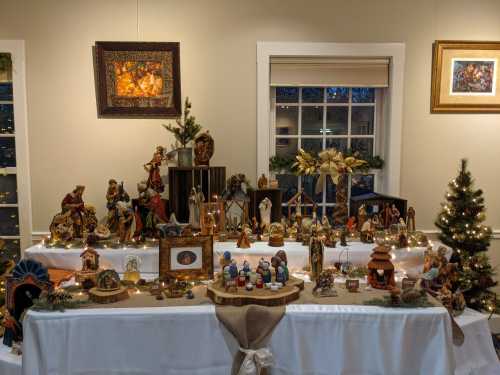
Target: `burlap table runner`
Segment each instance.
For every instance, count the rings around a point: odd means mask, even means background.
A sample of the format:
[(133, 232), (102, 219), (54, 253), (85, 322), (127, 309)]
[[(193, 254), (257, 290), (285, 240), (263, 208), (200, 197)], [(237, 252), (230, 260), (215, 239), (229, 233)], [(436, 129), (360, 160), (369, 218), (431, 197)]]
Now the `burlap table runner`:
[(272, 359), (272, 355), (269, 350), (265, 348), (271, 336), (274, 329), (285, 314), (285, 306), (268, 307), (256, 305), (241, 306), (243, 307), (225, 306), (216, 306), (216, 315), (219, 320), (235, 338), (238, 341), (240, 348), (235, 355), (233, 362), (231, 375), (239, 375), (253, 374), (260, 375), (266, 374), (266, 367), (270, 366), (274, 363)]

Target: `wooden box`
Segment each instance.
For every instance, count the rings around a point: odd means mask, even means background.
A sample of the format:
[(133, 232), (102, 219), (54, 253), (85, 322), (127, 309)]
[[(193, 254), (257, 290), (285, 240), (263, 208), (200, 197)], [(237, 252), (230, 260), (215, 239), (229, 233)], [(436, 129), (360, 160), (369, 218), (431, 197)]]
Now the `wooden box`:
[(197, 167), (169, 167), (168, 175), (169, 181), (169, 196), (170, 208), (180, 222), (188, 222), (189, 218), (189, 212), (188, 199), (192, 188), (200, 186), (207, 202), (215, 195), (221, 196), (225, 188), (226, 180), (226, 171), (225, 167), (215, 167), (199, 166)]

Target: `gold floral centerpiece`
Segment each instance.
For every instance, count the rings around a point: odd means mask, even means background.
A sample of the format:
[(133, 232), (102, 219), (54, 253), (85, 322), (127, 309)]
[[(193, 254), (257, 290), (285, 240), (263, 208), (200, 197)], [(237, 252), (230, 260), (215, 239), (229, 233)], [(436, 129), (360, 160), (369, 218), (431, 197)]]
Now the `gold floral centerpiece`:
[(325, 179), (328, 175), (336, 186), (336, 209), (334, 215), (334, 223), (337, 225), (345, 225), (348, 213), (347, 201), (348, 195), (348, 175), (352, 174), (356, 169), (368, 168), (368, 164), (365, 160), (359, 159), (354, 156), (344, 156), (343, 153), (335, 149), (331, 148), (321, 152), (315, 157), (302, 149), (299, 150), (294, 167), (299, 175), (313, 175), (320, 174), (316, 184), (316, 194), (322, 191)]

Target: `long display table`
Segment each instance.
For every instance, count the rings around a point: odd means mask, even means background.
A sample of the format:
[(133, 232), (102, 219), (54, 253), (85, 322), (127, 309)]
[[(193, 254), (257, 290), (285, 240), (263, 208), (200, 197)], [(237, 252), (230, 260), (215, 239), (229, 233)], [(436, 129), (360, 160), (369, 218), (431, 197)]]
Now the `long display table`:
[[(302, 270), (308, 263), (308, 247), (296, 242), (285, 242), (284, 247), (271, 247), (265, 242), (257, 242), (252, 244), (251, 248), (245, 249), (237, 248), (236, 243), (232, 241), (214, 243), (214, 261), (215, 269), (218, 270), (219, 264), (218, 257), (226, 251), (230, 251), (234, 259), (241, 265), (246, 258), (252, 265), (256, 265), (261, 257), (270, 258), (280, 249), (284, 249), (287, 253), (289, 269), (293, 271)], [(158, 246), (141, 248), (96, 249), (100, 255), (100, 263), (102, 268), (111, 268), (122, 274), (124, 270), (126, 256), (131, 254), (136, 255), (141, 259), (141, 273), (148, 274), (158, 274), (159, 253)], [(28, 248), (24, 254), (25, 258), (37, 260), (47, 267), (71, 270), (77, 270), (81, 269), (80, 255), (84, 249), (78, 248), (48, 248), (40, 244)], [(375, 245), (358, 242), (350, 242), (347, 247), (325, 248), (325, 267), (330, 267), (336, 262), (349, 260), (356, 265), (364, 266), (369, 262), (371, 253)], [(396, 249), (392, 251), (393, 261), (397, 271), (410, 273), (415, 272), (420, 272), (423, 264), (425, 247)], [(440, 243), (434, 243), (434, 248), (439, 247)]]
[[(459, 348), (451, 344), (450, 319), (444, 308), (406, 309), (391, 309), (368, 306), (309, 305), (287, 305), (285, 316), (276, 328), (268, 344), (276, 362), (271, 374), (437, 374), (485, 374), (488, 368), (493, 375), (499, 369), (486, 318), (477, 312), (468, 309), (457, 321), (465, 333), (465, 344)], [(239, 349), (234, 337), (216, 319), (214, 305), (154, 308), (100, 309), (85, 309), (51, 313), (29, 312), (26, 319), (22, 375), (73, 374), (173, 374), (214, 375), (229, 374), (234, 353)]]

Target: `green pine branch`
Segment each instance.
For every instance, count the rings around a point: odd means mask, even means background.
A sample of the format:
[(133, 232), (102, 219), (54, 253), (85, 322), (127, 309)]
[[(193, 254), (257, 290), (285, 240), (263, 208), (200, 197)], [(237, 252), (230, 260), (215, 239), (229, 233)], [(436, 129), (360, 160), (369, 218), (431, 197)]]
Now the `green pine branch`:
[(188, 97), (186, 97), (184, 107), (183, 117), (183, 121), (180, 119), (176, 119), (176, 125), (168, 124), (169, 125), (162, 124), (163, 127), (174, 135), (175, 139), (182, 145), (182, 148), (186, 148), (187, 145), (196, 138), (197, 134), (201, 131), (201, 125), (196, 122), (196, 118), (190, 114), (192, 104), (190, 102)]

